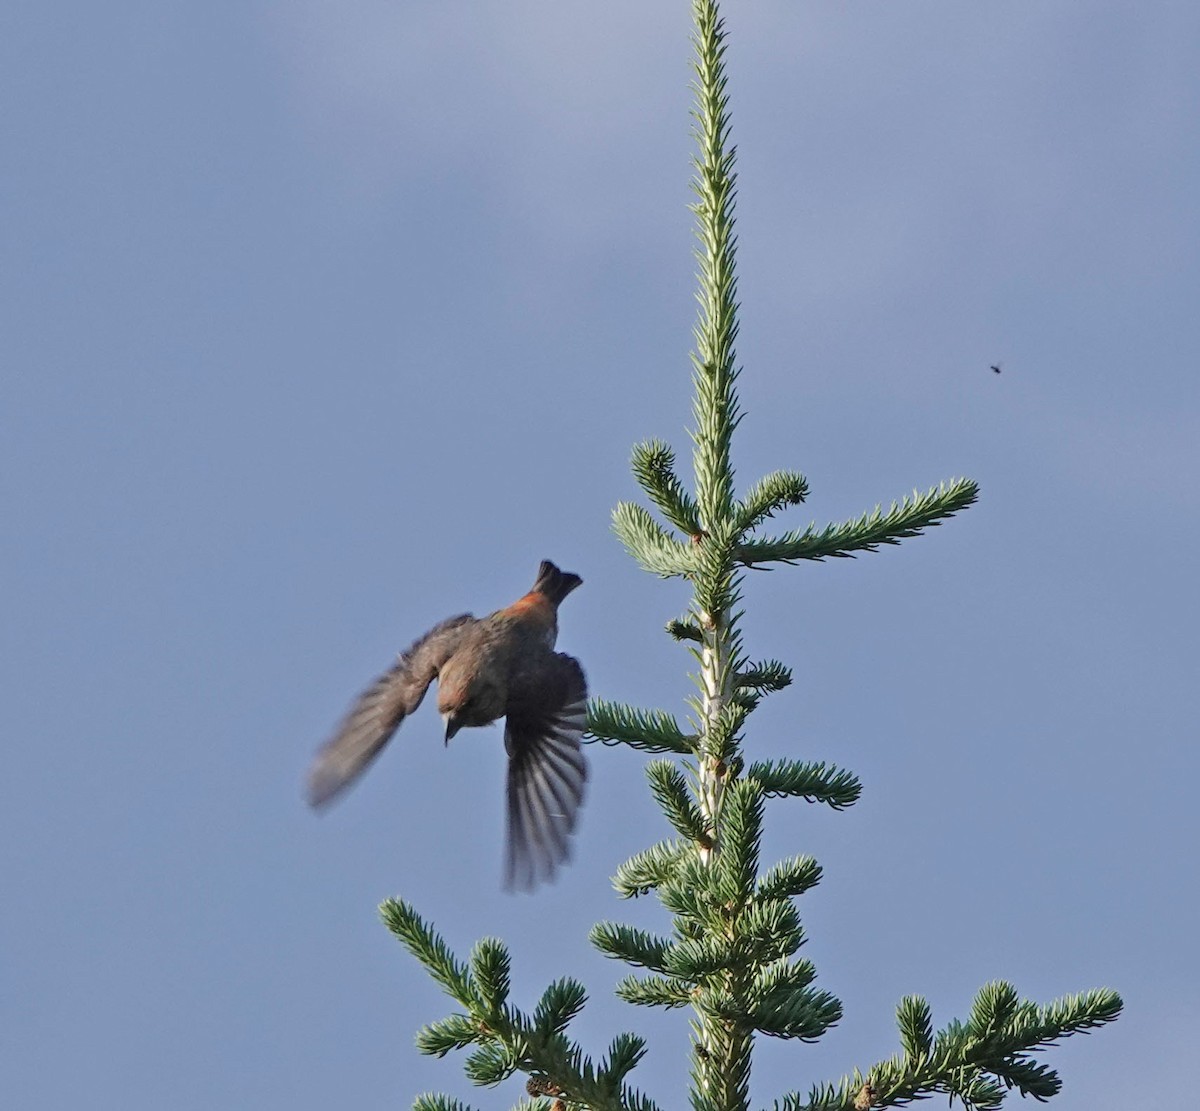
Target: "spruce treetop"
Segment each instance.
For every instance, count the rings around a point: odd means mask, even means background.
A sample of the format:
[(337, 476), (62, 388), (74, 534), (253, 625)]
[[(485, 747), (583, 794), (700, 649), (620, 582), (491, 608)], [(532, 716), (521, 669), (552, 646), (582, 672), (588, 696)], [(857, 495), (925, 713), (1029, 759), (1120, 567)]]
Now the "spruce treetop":
[[(694, 176), (698, 310), (691, 361), (694, 390), (691, 487), (678, 474), (674, 450), (659, 440), (634, 448), (632, 469), (652, 508), (624, 502), (613, 510), (613, 529), (631, 555), (647, 572), (688, 580), (694, 593), (688, 610), (666, 628), (692, 655), (699, 690), (685, 724), (669, 712), (595, 699), (588, 709), (591, 738), (656, 754), (645, 772), (670, 834), (621, 865), (612, 882), (626, 900), (655, 894), (669, 916), (670, 931), (659, 935), (613, 921), (595, 925), (590, 938), (599, 951), (632, 967), (616, 994), (632, 1005), (691, 1010), (691, 1106), (694, 1111), (748, 1111), (753, 1042), (759, 1035), (803, 1042), (817, 1040), (843, 1016), (841, 1002), (816, 984), (816, 968), (800, 954), (805, 938), (797, 900), (822, 879), (819, 863), (801, 854), (761, 867), (760, 854), (767, 799), (793, 798), (841, 810), (856, 803), (863, 788), (853, 773), (816, 760), (750, 760), (746, 754), (748, 720), (762, 700), (790, 685), (791, 673), (785, 662), (751, 659), (740, 632), (741, 580), (748, 569), (858, 555), (914, 537), (974, 504), (976, 483), (959, 478), (837, 523), (773, 531), (775, 516), (804, 503), (810, 489), (803, 475), (786, 469), (764, 476), (738, 496), (730, 448), (739, 423), (734, 213), (736, 174), (725, 69), (726, 34), (715, 0), (693, 0)], [(531, 1010), (520, 1010), (509, 998), (510, 955), (501, 941), (486, 938), (461, 962), (410, 905), (395, 898), (382, 906), (385, 923), (459, 1006), (456, 1012), (418, 1032), (418, 1049), (437, 1056), (466, 1049), (465, 1073), (475, 1085), (491, 1086), (524, 1073), (529, 1108), (645, 1111), (682, 1105), (675, 1094), (656, 1104), (628, 1081), (648, 1046), (637, 1034), (619, 1033), (599, 1059), (589, 1056), (568, 1034), (571, 1021), (586, 1003), (586, 990), (570, 977), (552, 982)], [(997, 1109), (1012, 1090), (1042, 1101), (1060, 1092), (1061, 1078), (1037, 1055), (1063, 1038), (1116, 1020), (1123, 1004), (1113, 990), (1093, 990), (1041, 1005), (1020, 998), (1014, 986), (998, 980), (980, 988), (967, 1017), (936, 1030), (928, 1002), (916, 994), (900, 1000), (896, 1013), (899, 1049), (894, 1056), (776, 1099), (773, 1111), (851, 1111), (900, 1106), (941, 1093), (976, 1111)], [(470, 1111), (467, 1105), (440, 1095), (423, 1095), (413, 1104), (417, 1111)]]

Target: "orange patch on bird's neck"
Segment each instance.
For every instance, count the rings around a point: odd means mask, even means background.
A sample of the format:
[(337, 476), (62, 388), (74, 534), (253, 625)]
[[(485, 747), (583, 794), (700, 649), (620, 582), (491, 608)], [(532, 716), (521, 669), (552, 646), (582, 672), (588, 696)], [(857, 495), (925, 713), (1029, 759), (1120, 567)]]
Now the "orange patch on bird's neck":
[(544, 594), (539, 591), (531, 591), (512, 604), (509, 608), (511, 612), (518, 614), (525, 618), (539, 621), (545, 624), (553, 624), (555, 608)]

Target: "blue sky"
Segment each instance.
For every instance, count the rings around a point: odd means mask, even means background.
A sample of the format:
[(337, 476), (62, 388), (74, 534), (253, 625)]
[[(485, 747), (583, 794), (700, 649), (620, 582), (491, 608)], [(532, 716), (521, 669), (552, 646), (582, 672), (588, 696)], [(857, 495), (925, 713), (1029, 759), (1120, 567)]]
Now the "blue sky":
[[(291, 3), (9, 3), (0, 23), (3, 392), (0, 479), (9, 770), (0, 786), (5, 898), (0, 903), (0, 1069), (12, 1107), (147, 1109), (402, 1107), (428, 1088), (509, 1107), (521, 1086), (476, 1093), (452, 1063), (418, 1056), (411, 1034), (450, 1008), (375, 917), (383, 897), (411, 899), (461, 952), (489, 933), (512, 944), (517, 1002), (570, 972), (592, 989), (577, 1032), (597, 1052), (622, 1028), (649, 1034), (653, 1051), (633, 1078), (666, 1108), (683, 1102), (686, 1021), (620, 1005), (609, 990), (624, 970), (589, 950), (585, 931), (601, 917), (661, 925), (653, 907), (619, 905), (606, 879), (620, 860), (664, 834), (634, 753), (598, 749), (575, 862), (558, 884), (528, 899), (500, 894), (502, 758), (499, 730), (462, 734), (446, 752), (431, 709), (413, 718), (358, 790), (320, 818), (301, 803), (303, 769), (353, 695), (420, 631), (454, 611), (488, 612), (526, 590), (542, 557), (585, 577), (562, 611), (560, 646), (583, 660), (595, 695), (681, 710), (689, 657), (659, 631), (686, 604), (683, 588), (640, 573), (608, 532), (610, 506), (634, 495), (628, 449), (655, 435), (688, 452), (691, 273), (686, 3)], [(1128, 1012), (1115, 1026), (1052, 1052), (1067, 1084), (1058, 1109), (1157, 1104), (1190, 1090), (1200, 1014), (1196, 710), (1200, 240), (1200, 10), (1193, 4), (763, 3), (726, 5), (740, 187), (742, 423), (734, 455), (743, 485), (777, 466), (803, 470), (814, 493), (794, 522), (840, 520), (957, 474), (980, 481), (981, 503), (932, 534), (870, 557), (750, 576), (745, 586), (747, 648), (792, 664), (798, 681), (753, 717), (751, 754), (833, 760), (863, 777), (864, 799), (845, 815), (773, 803), (763, 859), (812, 852), (826, 877), (802, 904), (820, 984), (844, 1000), (846, 1018), (819, 1046), (762, 1045), (752, 1093), (759, 1104), (894, 1052), (894, 1004), (910, 991), (930, 997), (938, 1025), (964, 1012), (981, 983), (1002, 976), (1039, 1001), (1102, 984), (1122, 991)]]

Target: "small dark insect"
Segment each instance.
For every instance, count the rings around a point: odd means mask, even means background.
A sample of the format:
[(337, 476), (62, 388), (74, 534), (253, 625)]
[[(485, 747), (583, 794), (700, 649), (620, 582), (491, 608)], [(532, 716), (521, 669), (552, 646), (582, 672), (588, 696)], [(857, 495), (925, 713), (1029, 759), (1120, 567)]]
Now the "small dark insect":
[(1001, 373), (1002, 364), (1000, 363), (990, 365), (990, 368), (994, 373), (999, 374)]

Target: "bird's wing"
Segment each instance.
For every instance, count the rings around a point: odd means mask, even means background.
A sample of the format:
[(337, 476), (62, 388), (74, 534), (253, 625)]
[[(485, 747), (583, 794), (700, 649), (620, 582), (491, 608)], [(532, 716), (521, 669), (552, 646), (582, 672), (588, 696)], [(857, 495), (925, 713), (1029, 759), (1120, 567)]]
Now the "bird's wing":
[(407, 715), (416, 710), (429, 686), (468, 630), (478, 622), (470, 615), (459, 615), (440, 623), (411, 645), (400, 657), (396, 664), (366, 689), (353, 706), (334, 735), (317, 753), (308, 775), (308, 801), (314, 808), (326, 804), (352, 783), (376, 757)]
[(573, 832), (584, 793), (586, 763), (581, 750), (581, 738), (586, 725), (587, 686), (579, 661), (564, 654), (547, 653), (532, 666), (521, 669), (510, 687), (505, 739), (509, 759), (507, 781), (507, 834), (505, 888), (530, 890), (543, 880), (552, 880), (558, 866), (569, 857), (569, 836)]

